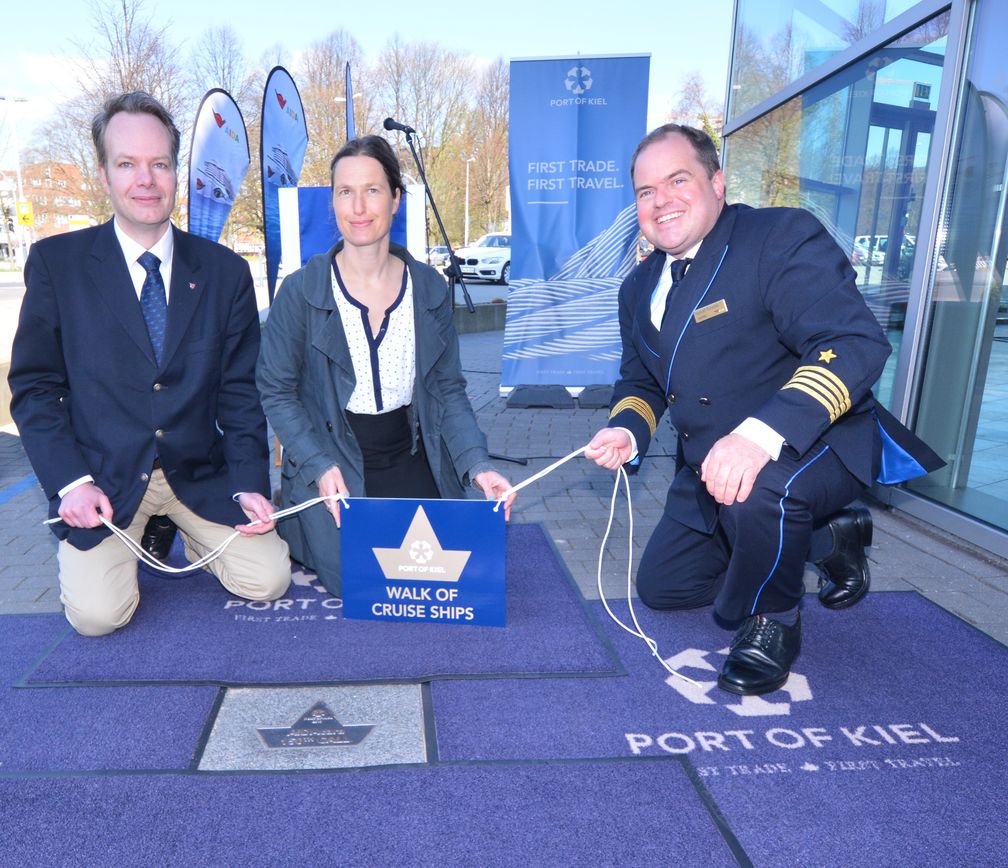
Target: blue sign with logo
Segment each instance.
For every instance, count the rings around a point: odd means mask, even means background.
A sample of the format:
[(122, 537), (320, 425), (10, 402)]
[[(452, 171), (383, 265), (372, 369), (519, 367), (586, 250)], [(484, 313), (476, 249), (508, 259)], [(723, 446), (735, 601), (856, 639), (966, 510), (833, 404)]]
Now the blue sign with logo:
[(341, 547), (343, 588), (343, 612), (344, 618), (494, 626), (505, 626), (505, 522), (503, 509), (494, 512), (494, 502), (471, 500), (434, 500), (353, 498), (342, 512)]
[(512, 61), (510, 67), (509, 160), (512, 213), (512, 258), (501, 384), (556, 383), (573, 387), (615, 380), (620, 354), (616, 296), (620, 282), (636, 263), (637, 222), (628, 162), (646, 130), (649, 55), (582, 57)]
[(634, 198), (629, 175), (629, 158), (646, 130), (649, 55), (617, 57), (584, 57), (512, 61), (510, 66), (509, 161), (512, 213), (512, 279), (550, 279), (570, 256), (604, 230)]

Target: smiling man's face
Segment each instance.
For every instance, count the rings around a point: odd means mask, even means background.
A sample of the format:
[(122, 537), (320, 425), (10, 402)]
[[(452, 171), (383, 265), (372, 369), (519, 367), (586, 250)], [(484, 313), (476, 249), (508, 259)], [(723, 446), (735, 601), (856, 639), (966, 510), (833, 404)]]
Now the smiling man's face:
[(723, 174), (719, 169), (709, 178), (689, 139), (674, 133), (649, 145), (639, 153), (634, 168), (633, 178), (639, 224), (643, 234), (656, 248), (676, 257), (683, 256), (706, 236), (716, 223), (724, 204), (725, 186)]

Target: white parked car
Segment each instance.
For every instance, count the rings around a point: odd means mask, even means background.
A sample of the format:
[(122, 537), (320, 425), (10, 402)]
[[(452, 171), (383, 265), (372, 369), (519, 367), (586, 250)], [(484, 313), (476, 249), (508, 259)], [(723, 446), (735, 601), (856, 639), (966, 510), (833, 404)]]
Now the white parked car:
[(448, 258), (448, 247), (444, 246), (427, 247), (427, 258), (428, 264), (436, 268), (441, 268), (447, 264)]
[(463, 277), (493, 281), (505, 284), (509, 281), (511, 257), (511, 235), (506, 233), (487, 233), (471, 246), (458, 249), (456, 254)]

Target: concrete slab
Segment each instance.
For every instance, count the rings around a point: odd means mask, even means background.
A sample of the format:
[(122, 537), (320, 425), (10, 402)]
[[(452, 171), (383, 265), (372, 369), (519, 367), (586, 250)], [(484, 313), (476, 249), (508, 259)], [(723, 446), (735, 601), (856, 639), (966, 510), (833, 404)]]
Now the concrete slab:
[(423, 707), (420, 684), (399, 685), (368, 685), (283, 688), (233, 688), (226, 692), (199, 765), (200, 770), (292, 770), (346, 768), (421, 763), (426, 761)]

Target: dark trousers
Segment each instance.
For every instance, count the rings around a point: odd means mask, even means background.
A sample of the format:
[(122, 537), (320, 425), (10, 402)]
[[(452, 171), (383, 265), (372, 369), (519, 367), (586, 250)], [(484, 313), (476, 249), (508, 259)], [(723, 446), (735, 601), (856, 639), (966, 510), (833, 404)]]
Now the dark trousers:
[(753, 614), (783, 612), (797, 606), (804, 592), (804, 566), (811, 549), (827, 554), (832, 546), (826, 521), (863, 492), (865, 486), (842, 465), (831, 449), (821, 443), (800, 460), (788, 457), (785, 450), (777, 461), (770, 461), (761, 471), (751, 494), (744, 502), (718, 508), (718, 524), (711, 534), (688, 527), (664, 512), (645, 549), (637, 574), (637, 590), (642, 602), (654, 609), (695, 608), (713, 603), (717, 616), (734, 623)]
[(430, 469), (422, 439), (418, 438), (416, 452), (411, 452), (413, 442), (406, 406), (389, 412), (375, 415), (347, 413), (348, 421), (362, 450), (365, 493), (366, 497), (438, 499), (440, 494)]

